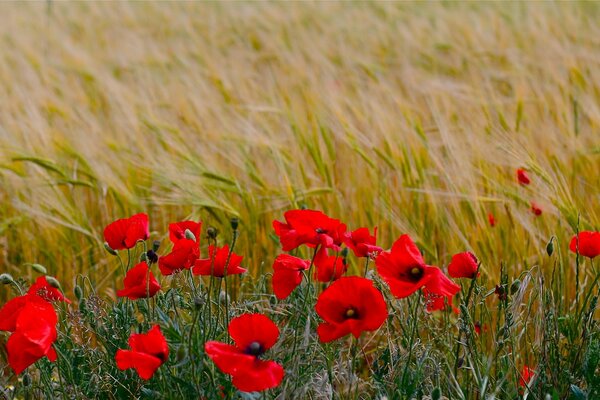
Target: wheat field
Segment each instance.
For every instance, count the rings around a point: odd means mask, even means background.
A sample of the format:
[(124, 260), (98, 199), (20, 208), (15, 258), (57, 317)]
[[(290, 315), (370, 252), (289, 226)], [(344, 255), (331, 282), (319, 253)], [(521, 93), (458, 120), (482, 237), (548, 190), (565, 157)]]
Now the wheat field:
[[(0, 9), (0, 272), (31, 277), (28, 263), (41, 263), (69, 289), (76, 274), (87, 274), (110, 295), (118, 278), (103, 248), (102, 228), (112, 220), (139, 212), (149, 213), (154, 238), (165, 238), (167, 222), (190, 217), (203, 219), (205, 225), (224, 226), (232, 215), (240, 217), (240, 250), (251, 273), (257, 276), (270, 267), (278, 244), (270, 223), (287, 209), (302, 206), (321, 209), (353, 226), (378, 226), (380, 244), (386, 249), (400, 233), (411, 233), (430, 262), (444, 267), (453, 253), (470, 249), (481, 258), (483, 275), (491, 282), (498, 280), (501, 261), (514, 276), (535, 266), (550, 272), (554, 262), (546, 256), (546, 244), (553, 235), (563, 255), (575, 230), (600, 228), (600, 24), (600, 6), (592, 3), (524, 3), (490, 4), (432, 3), (70, 3), (1, 3)], [(516, 184), (515, 169), (527, 168), (534, 182), (526, 188)], [(572, 291), (573, 268), (565, 265), (561, 270), (565, 295)], [(544, 210), (538, 218), (529, 209), (532, 200)], [(495, 215), (496, 227), (489, 227), (487, 213)]]

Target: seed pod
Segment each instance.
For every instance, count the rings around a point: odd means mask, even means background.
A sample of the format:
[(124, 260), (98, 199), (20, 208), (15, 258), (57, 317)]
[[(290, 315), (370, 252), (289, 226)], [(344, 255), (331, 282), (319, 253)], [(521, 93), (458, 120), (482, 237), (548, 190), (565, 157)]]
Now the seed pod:
[(213, 239), (213, 240), (217, 238), (218, 232), (216, 228), (211, 226), (207, 230), (207, 234), (208, 238)]
[(192, 231), (188, 229), (186, 229), (184, 233), (185, 234), (185, 238), (189, 240), (196, 241), (196, 238)]
[(0, 274), (0, 283), (5, 284), (10, 284), (14, 282), (14, 281), (13, 277), (10, 274), (6, 273), (2, 273), (4, 274)]
[(235, 217), (232, 217), (230, 221), (231, 226), (234, 231), (238, 229), (239, 223), (239, 218)]
[(161, 243), (161, 241), (157, 240), (156, 240), (153, 242), (152, 249), (155, 252), (157, 252), (160, 247)]
[(548, 256), (552, 256), (554, 249), (553, 238), (551, 238), (549, 242), (547, 244), (546, 249)]
[(34, 263), (35, 264), (31, 264), (31, 268), (37, 272), (45, 275), (47, 274), (47, 271), (45, 267), (40, 264)]
[(148, 250), (146, 254), (147, 258), (147, 260), (151, 263), (149, 264), (154, 264), (158, 262), (158, 255), (152, 250)]
[(114, 249), (111, 248), (107, 242), (105, 242), (104, 245), (104, 247), (108, 253), (116, 257), (117, 253)]

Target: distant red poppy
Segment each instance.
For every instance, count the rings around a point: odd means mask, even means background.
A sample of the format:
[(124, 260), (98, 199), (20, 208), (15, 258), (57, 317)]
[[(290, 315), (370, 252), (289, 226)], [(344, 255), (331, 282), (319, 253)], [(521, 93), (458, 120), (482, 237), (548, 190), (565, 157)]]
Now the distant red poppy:
[(496, 221), (494, 215), (492, 213), (488, 213), (488, 221), (490, 226), (493, 227), (496, 225)]
[(534, 215), (539, 216), (542, 214), (542, 210), (540, 206), (536, 203), (535, 202), (531, 202), (531, 210)]
[(535, 370), (528, 367), (529, 366), (524, 366), (522, 370), (519, 382), (519, 386), (521, 387), (525, 387), (529, 385), (530, 381), (532, 380), (535, 375)]
[(477, 335), (481, 335), (482, 332), (485, 333), (489, 332), (488, 331), (488, 326), (487, 324), (483, 324), (483, 325), (478, 321), (474, 323), (474, 329)]
[(302, 271), (307, 270), (310, 265), (310, 261), (301, 259), (287, 254), (281, 254), (275, 259), (273, 267), (274, 271), (272, 281), (273, 289), (274, 293), (278, 299), (283, 299), (289, 296), (294, 289), (302, 282)]
[(314, 262), (315, 268), (314, 276), (317, 281), (327, 283), (340, 278), (347, 270), (347, 266), (344, 258), (339, 255), (328, 255), (328, 250), (325, 248), (320, 248), (315, 256)]
[(353, 277), (343, 277), (337, 280), (321, 293), (315, 306), (316, 313), (325, 321), (318, 326), (317, 331), (321, 342), (329, 342), (350, 334), (357, 338), (365, 331), (373, 331), (378, 329), (385, 321), (388, 315), (387, 308), (384, 298), (380, 291), (375, 288), (372, 281), (366, 278), (351, 276)]
[(369, 229), (365, 227), (363, 228), (359, 228), (351, 232), (347, 232), (344, 236), (344, 243), (351, 249), (352, 249), (356, 257), (369, 257), (377, 254), (383, 250), (382, 248), (376, 245), (377, 228), (374, 229), (374, 234), (370, 235)]
[(578, 235), (574, 235), (570, 243), (570, 250), (575, 253), (579, 252), (579, 254), (585, 257), (588, 257), (592, 259), (599, 255), (600, 255), (600, 232), (586, 231), (581, 231)]
[(402, 298), (407, 297), (421, 288), (426, 287), (432, 292), (442, 296), (454, 296), (460, 289), (460, 287), (447, 278), (439, 268), (425, 264), (420, 252), (412, 240), (409, 235), (402, 235), (392, 246), (391, 251), (384, 251), (379, 254), (375, 260), (378, 273), (384, 280), (388, 284), (393, 295), (398, 298)]
[(426, 308), (427, 312), (442, 311), (449, 310), (456, 314), (460, 313), (458, 309), (453, 305), (453, 296), (445, 296), (439, 295), (430, 291), (426, 287), (423, 290), (423, 295), (425, 300)]
[(45, 356), (53, 363), (56, 359), (56, 353), (52, 346), (57, 337), (56, 326), (58, 319), (52, 304), (35, 294), (26, 294), (26, 295), (15, 298), (6, 303), (0, 310), (0, 330), (12, 332), (6, 344), (9, 364), (17, 375), (41, 358)]
[(128, 271), (124, 280), (124, 288), (117, 291), (117, 296), (122, 297), (127, 297), (132, 300), (150, 297), (152, 297), (161, 289), (160, 285), (150, 270), (145, 262), (141, 262)]
[(230, 335), (234, 341), (234, 345), (213, 341), (206, 342), (205, 349), (207, 354), (221, 371), (232, 376), (233, 385), (238, 389), (245, 392), (261, 391), (278, 386), (282, 380), (285, 372), (281, 365), (273, 361), (264, 361), (260, 357), (277, 342), (279, 335), (279, 329), (268, 317), (262, 314), (244, 314), (231, 320), (228, 329)]
[(147, 214), (141, 213), (128, 218), (119, 219), (108, 225), (104, 230), (104, 236), (105, 240), (112, 249), (115, 250), (129, 249), (135, 247), (138, 240), (144, 241), (148, 239), (149, 235), (149, 224)]
[(67, 298), (66, 298), (60, 290), (54, 287), (50, 286), (45, 276), (40, 276), (33, 285), (32, 284), (27, 293), (30, 294), (36, 294), (41, 297), (45, 300), (50, 302), (57, 301), (63, 301), (69, 304), (72, 302)]
[(527, 173), (524, 169), (517, 169), (517, 176), (518, 182), (522, 185), (529, 185), (531, 181)]
[(217, 248), (215, 256), (215, 246), (211, 245), (209, 248), (209, 258), (196, 260), (192, 271), (194, 275), (199, 275), (220, 277), (221, 278), (227, 275), (241, 274), (247, 271), (246, 269), (239, 267), (243, 257), (232, 252), (227, 269), (225, 273), (225, 268), (229, 252), (229, 248), (227, 244), (220, 248)]
[(471, 252), (462, 252), (464, 253), (455, 254), (452, 258), (451, 262), (448, 266), (448, 273), (451, 277), (456, 278), (469, 278), (471, 279), (479, 276), (479, 271), (478, 261), (475, 255)]
[(197, 244), (198, 243), (201, 235), (202, 222), (198, 222), (187, 220), (183, 221), (169, 224), (169, 237), (172, 242), (175, 243), (180, 240), (186, 239), (185, 235), (185, 231), (188, 230), (193, 234), (196, 239)]
[(505, 289), (504, 285), (496, 285), (495, 288), (494, 293), (497, 295), (498, 299), (502, 301), (507, 299), (508, 298), (508, 294), (506, 288)]
[(160, 329), (159, 325), (154, 325), (146, 334), (132, 334), (129, 339), (129, 346), (131, 350), (118, 349), (115, 358), (117, 367), (121, 370), (125, 370), (133, 367), (142, 379), (147, 380), (151, 378), (156, 370), (168, 359), (169, 354), (169, 350), (167, 342)]
[(185, 269), (190, 269), (198, 259), (200, 255), (200, 250), (196, 241), (183, 238), (175, 241), (172, 251), (168, 254), (159, 258), (158, 266), (163, 275), (171, 275)]
[(303, 244), (313, 247), (319, 245), (339, 251), (346, 231), (346, 225), (335, 219), (329, 217), (320, 211), (312, 210), (289, 210), (284, 215), (286, 223), (275, 220), (273, 223), (274, 230), (279, 237), (283, 250), (288, 251), (292, 250)]

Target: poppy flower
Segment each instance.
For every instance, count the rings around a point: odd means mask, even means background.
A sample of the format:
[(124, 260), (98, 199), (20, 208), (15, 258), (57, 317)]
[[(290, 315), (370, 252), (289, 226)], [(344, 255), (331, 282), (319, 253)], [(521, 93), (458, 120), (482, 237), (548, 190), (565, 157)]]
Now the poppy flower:
[(144, 241), (148, 239), (149, 235), (149, 229), (148, 214), (140, 213), (129, 218), (119, 219), (108, 225), (104, 230), (104, 238), (112, 250), (120, 250), (133, 248), (139, 240)]
[(319, 245), (339, 251), (346, 231), (346, 225), (335, 219), (329, 217), (320, 211), (312, 210), (289, 210), (284, 215), (286, 223), (275, 220), (273, 224), (275, 232), (280, 239), (281, 244), (284, 251), (290, 251), (298, 247), (303, 244), (313, 247)]
[(502, 301), (507, 299), (508, 298), (508, 294), (506, 289), (504, 285), (496, 285), (495, 288), (494, 293), (497, 295), (498, 299)]
[(127, 297), (133, 300), (143, 298), (152, 297), (161, 289), (160, 285), (150, 270), (146, 262), (141, 262), (128, 271), (124, 280), (124, 289), (118, 290), (116, 295), (119, 297)]
[(464, 253), (455, 254), (452, 258), (450, 263), (448, 266), (448, 273), (451, 277), (456, 278), (469, 278), (471, 279), (479, 276), (479, 270), (478, 261), (475, 255), (471, 252), (462, 252)]
[(488, 332), (488, 326), (487, 324), (483, 324), (483, 325), (478, 321), (474, 323), (474, 329), (477, 335), (481, 335), (482, 331), (484, 333)]
[(409, 235), (402, 235), (392, 246), (390, 251), (381, 252), (375, 260), (378, 273), (388, 285), (393, 295), (398, 298), (402, 298), (407, 297), (423, 287), (427, 287), (430, 292), (435, 293), (441, 296), (454, 296), (460, 289), (460, 287), (447, 278), (439, 268), (425, 264), (420, 252), (412, 240)]
[(41, 358), (45, 356), (53, 363), (56, 359), (56, 353), (52, 346), (57, 337), (56, 326), (58, 319), (52, 304), (35, 294), (26, 294), (26, 295), (15, 298), (6, 303), (0, 310), (0, 330), (12, 332), (6, 344), (9, 364), (17, 375)]
[(530, 382), (533, 378), (535, 374), (535, 370), (532, 369), (527, 366), (524, 366), (520, 375), (519, 385), (520, 387), (524, 387), (528, 386)]
[(225, 269), (229, 253), (229, 249), (228, 244), (216, 249), (216, 255), (215, 252), (215, 246), (211, 245), (209, 248), (209, 258), (196, 260), (192, 271), (194, 275), (214, 276), (217, 277), (222, 278), (226, 275), (242, 274), (248, 270), (239, 267), (243, 257), (232, 252), (227, 267), (227, 272)]
[(488, 221), (490, 226), (493, 227), (496, 225), (496, 221), (494, 215), (492, 213), (488, 213)]
[(517, 169), (517, 176), (518, 182), (522, 185), (529, 185), (531, 181), (527, 173), (524, 169)]
[(234, 345), (213, 341), (206, 342), (205, 347), (206, 353), (221, 371), (232, 376), (233, 385), (238, 389), (245, 392), (261, 391), (278, 386), (282, 380), (285, 372), (281, 365), (273, 361), (262, 360), (261, 356), (277, 342), (279, 335), (279, 329), (266, 315), (255, 313), (257, 314), (244, 314), (231, 320), (228, 329), (230, 335), (234, 342)]
[(188, 230), (193, 234), (196, 239), (196, 242), (199, 242), (201, 231), (202, 223), (189, 220), (185, 220), (187, 221), (183, 221), (169, 224), (169, 237), (172, 242), (175, 243), (180, 240), (186, 239), (185, 235), (185, 231)]
[(329, 256), (327, 248), (320, 248), (314, 258), (315, 271), (314, 276), (317, 281), (327, 283), (340, 278), (347, 270), (346, 260), (341, 255), (333, 255)]
[(175, 241), (172, 251), (168, 254), (159, 258), (158, 266), (163, 275), (171, 275), (185, 269), (190, 269), (198, 259), (200, 255), (200, 251), (197, 242), (193, 240), (183, 238)]
[(531, 210), (534, 215), (539, 216), (542, 214), (542, 210), (540, 206), (536, 203), (535, 202), (531, 202)]
[(579, 252), (579, 254), (585, 257), (588, 257), (592, 259), (599, 255), (600, 255), (600, 232), (582, 231), (578, 235), (574, 235), (570, 243), (570, 250), (575, 253)]
[(344, 242), (350, 249), (352, 249), (356, 257), (370, 257), (382, 251), (383, 249), (376, 245), (377, 228), (374, 229), (374, 234), (370, 235), (368, 228), (359, 228), (351, 232), (345, 233)]
[(430, 291), (426, 288), (424, 288), (423, 291), (426, 307), (427, 312), (450, 310), (454, 312), (455, 314), (459, 314), (459, 310), (453, 306), (453, 296), (442, 296)]
[(318, 315), (325, 321), (318, 326), (317, 331), (321, 342), (329, 342), (350, 334), (357, 338), (365, 331), (373, 331), (378, 329), (385, 321), (388, 315), (387, 307), (383, 296), (379, 290), (375, 288), (372, 281), (366, 278), (351, 276), (338, 279), (322, 292), (317, 301), (315, 308)]
[(146, 334), (132, 334), (129, 339), (128, 343), (131, 350), (118, 349), (115, 358), (117, 366), (120, 370), (125, 370), (133, 367), (142, 379), (147, 380), (151, 378), (156, 370), (168, 359), (169, 353), (168, 345), (165, 338), (161, 332), (159, 325), (154, 325)]
[(58, 289), (49, 285), (46, 276), (40, 276), (33, 285), (32, 284), (27, 293), (30, 294), (36, 294), (45, 300), (50, 302), (57, 301), (63, 301), (69, 304), (72, 302), (62, 294), (63, 293)]
[(302, 272), (308, 269), (310, 265), (310, 261), (301, 259), (287, 254), (280, 254), (275, 260), (273, 266), (274, 271), (272, 281), (273, 289), (274, 293), (278, 299), (283, 299), (289, 296), (294, 289), (302, 282)]

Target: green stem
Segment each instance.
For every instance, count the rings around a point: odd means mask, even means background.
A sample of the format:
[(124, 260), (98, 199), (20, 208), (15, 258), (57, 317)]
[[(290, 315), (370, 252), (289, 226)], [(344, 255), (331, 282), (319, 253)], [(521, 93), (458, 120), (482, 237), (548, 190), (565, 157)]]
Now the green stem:
[(406, 386), (405, 382), (406, 376), (412, 355), (413, 351), (413, 347), (414, 339), (416, 334), (417, 322), (417, 313), (419, 305), (421, 301), (422, 294), (422, 290), (419, 290), (419, 294), (416, 300), (413, 308), (412, 317), (412, 324), (411, 333), (409, 339), (409, 352), (407, 360), (403, 372), (401, 381), (401, 385), (404, 387)]
[(313, 254), (309, 267), (305, 276), (307, 281), (306, 284), (306, 289), (305, 289), (301, 308), (301, 312), (299, 312), (294, 325), (294, 340), (293, 349), (291, 354), (295, 357), (297, 345), (298, 333), (298, 326), (300, 321), (301, 313), (305, 309), (311, 286), (312, 288), (311, 274), (311, 270), (317, 253), (319, 249), (319, 245), (317, 245)]

